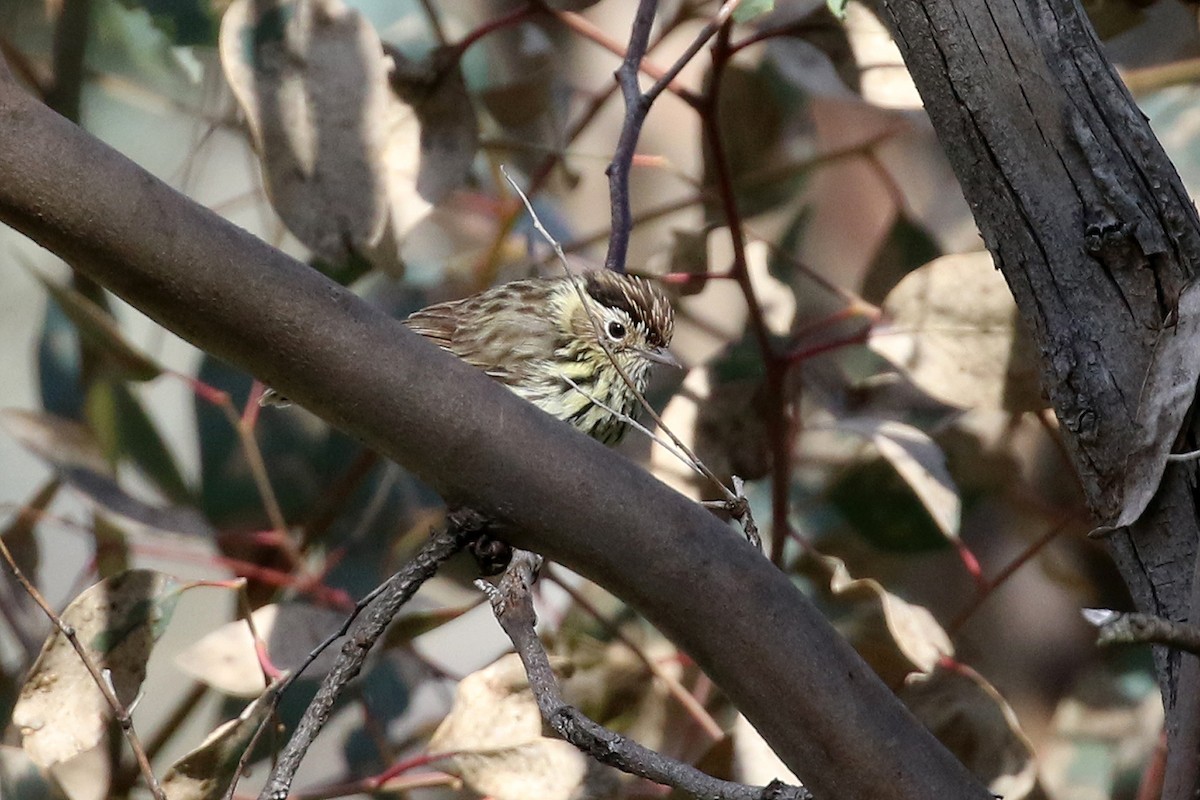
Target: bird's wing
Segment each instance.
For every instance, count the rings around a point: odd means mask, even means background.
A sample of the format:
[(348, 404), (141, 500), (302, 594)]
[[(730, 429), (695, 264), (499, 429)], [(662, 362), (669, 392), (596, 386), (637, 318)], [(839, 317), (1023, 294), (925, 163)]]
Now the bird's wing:
[(546, 359), (554, 348), (553, 323), (543, 314), (523, 313), (495, 314), (495, 299), (485, 294), (439, 304), (414, 312), (404, 323), (412, 330), (426, 337), (466, 362), (508, 385), (520, 385), (530, 377), (528, 370)]

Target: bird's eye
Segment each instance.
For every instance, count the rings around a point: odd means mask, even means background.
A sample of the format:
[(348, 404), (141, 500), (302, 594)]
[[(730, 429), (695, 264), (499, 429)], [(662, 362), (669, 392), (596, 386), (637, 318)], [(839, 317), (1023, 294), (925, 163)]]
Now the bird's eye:
[(608, 323), (607, 328), (607, 332), (610, 338), (617, 340), (623, 339), (626, 335), (626, 327), (620, 322), (613, 320)]

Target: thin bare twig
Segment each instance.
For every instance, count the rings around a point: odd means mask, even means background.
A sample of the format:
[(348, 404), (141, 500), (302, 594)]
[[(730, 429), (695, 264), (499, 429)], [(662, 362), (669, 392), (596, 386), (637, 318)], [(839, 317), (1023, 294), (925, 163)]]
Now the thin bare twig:
[(130, 712), (116, 695), (111, 679), (95, 662), (79, 640), (74, 627), (65, 623), (59, 615), (53, 610), (37, 588), (30, 582), (18, 565), (6, 543), (0, 537), (0, 552), (18, 582), (72, 646), (111, 710), (134, 756), (148, 789), (157, 800), (168, 800), (154, 773), (148, 756), (134, 728)]
[[(726, 23), (742, 0), (727, 0), (675, 62), (661, 74), (647, 91), (641, 92), (638, 76), (646, 50), (657, 7), (657, 0), (640, 0), (623, 60), (615, 75), (625, 103), (625, 114), (622, 129), (607, 172), (610, 185), (611, 230), (605, 268), (619, 272), (625, 272), (629, 240), (633, 225), (631, 203), (629, 195), (629, 175), (641, 129), (653, 103), (664, 90), (673, 85), (676, 77), (701, 49)], [(695, 108), (699, 107), (698, 101), (689, 93), (676, 92)]]
[(613, 637), (624, 645), (646, 668), (649, 672), (662, 682), (669, 692), (704, 732), (712, 742), (718, 741), (724, 737), (724, 731), (708, 712), (704, 705), (677, 680), (652, 659), (647, 654), (637, 643), (632, 640), (616, 625), (608, 619), (556, 570), (551, 570), (547, 577), (571, 597), (572, 601), (590, 615)]
[(632, 214), (629, 193), (629, 173), (642, 125), (650, 108), (650, 102), (641, 90), (638, 80), (639, 67), (646, 51), (657, 6), (657, 0), (639, 0), (625, 56), (616, 73), (616, 80), (620, 86), (625, 105), (625, 119), (612, 160), (606, 172), (609, 178), (610, 192), (611, 232), (605, 263), (606, 268), (621, 273), (625, 271), (629, 240), (632, 227)]
[[(398, 572), (359, 603), (339, 631), (318, 645), (296, 672), (280, 683), (271, 699), (272, 708), (276, 707), (283, 690), (328, 646), (348, 633), (334, 666), (325, 677), (319, 691), (310, 704), (268, 778), (259, 796), (260, 800), (286, 800), (298, 765), (328, 719), (335, 703), (348, 682), (357, 676), (369, 652), (400, 609), (437, 570), (442, 563), (460, 550), (478, 532), (479, 518), (467, 511), (450, 514), (444, 529), (434, 533), (417, 554)], [(368, 614), (351, 627), (364, 609)]]
[(806, 789), (787, 785), (774, 781), (762, 788), (716, 779), (687, 764), (650, 750), (596, 723), (563, 699), (547, 655), (535, 631), (536, 618), (530, 595), (530, 588), (541, 557), (518, 549), (496, 588), (482, 580), (476, 583), (488, 594), (496, 618), (511, 640), (523, 664), (542, 718), (558, 735), (598, 761), (630, 774), (682, 790), (697, 797), (721, 800), (811, 800), (812, 795)]
[(772, 451), (771, 485), (773, 534), (770, 556), (773, 563), (780, 564), (783, 558), (783, 547), (787, 537), (791, 474), (791, 449), (795, 428), (790, 413), (785, 383), (788, 366), (773, 346), (770, 332), (752, 283), (745, 251), (745, 234), (736, 196), (733, 177), (717, 115), (720, 88), (725, 68), (732, 56), (730, 45), (731, 24), (727, 21), (720, 29), (713, 46), (711, 78), (701, 117), (704, 136), (713, 163), (717, 189), (729, 232), (733, 251), (732, 273), (742, 291), (748, 310), (751, 330), (764, 363), (767, 410), (764, 421)]
[(1150, 614), (1140, 613), (1121, 613), (1104, 610), (1088, 609), (1083, 612), (1086, 619), (1098, 626), (1097, 645), (1104, 646), (1131, 644), (1154, 644), (1163, 645), (1196, 655), (1200, 655), (1200, 626), (1170, 620)]

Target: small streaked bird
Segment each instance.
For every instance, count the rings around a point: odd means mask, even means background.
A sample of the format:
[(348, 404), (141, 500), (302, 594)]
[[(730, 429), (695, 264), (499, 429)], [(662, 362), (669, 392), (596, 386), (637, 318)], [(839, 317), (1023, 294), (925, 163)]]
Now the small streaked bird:
[[(615, 358), (640, 394), (646, 387), (652, 362), (680, 366), (667, 349), (673, 335), (674, 313), (668, 298), (657, 286), (647, 280), (610, 271), (596, 271), (570, 277), (516, 280), (462, 299), (437, 304), (415, 312), (404, 324), (473, 366), (479, 368), (534, 405), (607, 445), (619, 443), (628, 426), (625, 419), (636, 416), (638, 401), (613, 364)], [(262, 402), (268, 405), (286, 402), (269, 389)]]

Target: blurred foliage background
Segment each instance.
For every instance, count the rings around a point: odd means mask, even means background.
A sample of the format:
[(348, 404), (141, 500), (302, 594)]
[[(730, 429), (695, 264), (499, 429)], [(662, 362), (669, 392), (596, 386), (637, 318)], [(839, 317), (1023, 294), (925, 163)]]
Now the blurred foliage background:
[[(1146, 651), (1096, 651), (1080, 607), (1128, 608), (1128, 599), (1102, 548), (1084, 537), (1090, 524), (1037, 381), (1035, 357), (887, 33), (865, 6), (783, 1), (745, 4), (716, 50), (702, 49), (652, 108), (633, 161), (630, 271), (660, 279), (676, 297), (681, 374), (659, 374), (649, 395), (668, 423), (727, 484), (739, 477), (770, 552), (905, 700), (999, 795), (1074, 800), (1151, 797), (1163, 717)], [(510, 170), (576, 269), (601, 265), (610, 222), (606, 168), (623, 121), (613, 76), (629, 32), (633, 3), (400, 0), (274, 2), (178, 0), (0, 0), (0, 52), (27, 88), (178, 189), (314, 266), (396, 316), (512, 278), (562, 270), (499, 170)], [(0, 484), (5, 542), (54, 607), (82, 630), (91, 583), (121, 599), (131, 583), (153, 600), (120, 624), (149, 638), (116, 669), (131, 682), (135, 724), (172, 798), (215, 797), (186, 778), (188, 753), (262, 691), (264, 670), (239, 611), (251, 608), (271, 665), (293, 667), (363, 595), (389, 575), (442, 515), (440, 499), (425, 486), (299, 408), (258, 410), (259, 384), (167, 333), (10, 231), (2, 230)], [(547, 798), (658, 795), (654, 787), (615, 779), (542, 732), (519, 674), (489, 616), (465, 558), (421, 591), (300, 771), (301, 797), (352, 796), (377, 791)], [(759, 784), (784, 773), (757, 736), (686, 657), (602, 591), (553, 566), (540, 586), (540, 617), (576, 703), (625, 734), (721, 775)], [(0, 707), (9, 723), (0, 753), (0, 796), (142, 797), (136, 768), (88, 681), (45, 693), (32, 686), (64, 644), (53, 639), (30, 673), (51, 624), (6, 572), (0, 586)], [(1196, 14), (1187, 3), (1091, 3), (1093, 20), (1189, 186), (1199, 181)], [(642, 79), (660, 76), (718, 9), (714, 1), (663, 0)], [(660, 446), (635, 436), (621, 447), (655, 474), (699, 500), (721, 495)], [(321, 674), (321, 662), (286, 696), (280, 718), (293, 725)], [(255, 790), (279, 735), (262, 742), (239, 792)], [(35, 731), (68, 721), (71, 741), (49, 745)], [(236, 757), (215, 771), (229, 781)]]

